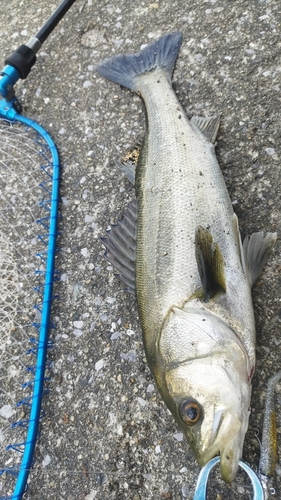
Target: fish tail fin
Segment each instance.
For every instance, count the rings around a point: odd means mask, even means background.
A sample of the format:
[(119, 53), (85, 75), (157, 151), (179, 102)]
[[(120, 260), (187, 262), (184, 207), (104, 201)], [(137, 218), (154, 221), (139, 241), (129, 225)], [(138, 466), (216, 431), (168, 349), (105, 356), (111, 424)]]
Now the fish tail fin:
[(119, 55), (106, 59), (94, 68), (102, 76), (118, 84), (128, 88), (134, 91), (138, 91), (137, 77), (159, 67), (164, 69), (169, 79), (171, 79), (174, 66), (182, 41), (182, 34), (179, 32), (174, 32), (162, 36), (157, 40), (139, 52), (131, 55)]

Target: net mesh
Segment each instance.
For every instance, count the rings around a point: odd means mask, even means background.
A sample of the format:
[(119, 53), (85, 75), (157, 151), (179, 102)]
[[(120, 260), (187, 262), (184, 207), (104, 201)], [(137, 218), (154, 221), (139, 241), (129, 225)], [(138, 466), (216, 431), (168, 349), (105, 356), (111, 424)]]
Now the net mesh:
[(16, 473), (20, 464), (26, 436), (26, 431), (29, 421), (29, 412), (32, 399), (32, 391), (41, 315), (42, 310), (41, 306), (48, 237), (48, 223), (51, 193), (52, 158), (47, 144), (34, 130), (21, 124), (14, 125), (2, 120), (0, 124), (0, 497), (12, 495)]

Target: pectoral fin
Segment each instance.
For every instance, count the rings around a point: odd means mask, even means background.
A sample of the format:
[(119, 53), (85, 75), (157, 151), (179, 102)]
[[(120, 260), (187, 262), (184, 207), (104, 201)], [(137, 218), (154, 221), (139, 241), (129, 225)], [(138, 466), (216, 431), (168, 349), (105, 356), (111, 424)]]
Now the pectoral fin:
[(204, 292), (204, 299), (206, 303), (208, 301), (218, 293), (226, 290), (225, 274), (224, 270), (225, 266), (222, 254), (218, 244), (214, 242), (211, 233), (207, 230), (199, 226), (196, 233), (196, 237), (195, 241), (196, 245), (196, 256), (198, 268)]
[(128, 206), (125, 214), (123, 218), (107, 232), (108, 237), (100, 239), (106, 248), (105, 256), (117, 271), (119, 271), (118, 278), (127, 285), (127, 291), (133, 294), (135, 293), (135, 257), (136, 235), (137, 205), (136, 200), (133, 200)]
[(246, 237), (243, 242), (244, 270), (248, 278), (250, 285), (252, 286), (258, 278), (261, 273), (263, 268), (267, 261), (270, 253), (272, 249), (275, 244), (277, 237), (277, 233), (269, 233), (265, 235), (263, 232), (258, 232)]

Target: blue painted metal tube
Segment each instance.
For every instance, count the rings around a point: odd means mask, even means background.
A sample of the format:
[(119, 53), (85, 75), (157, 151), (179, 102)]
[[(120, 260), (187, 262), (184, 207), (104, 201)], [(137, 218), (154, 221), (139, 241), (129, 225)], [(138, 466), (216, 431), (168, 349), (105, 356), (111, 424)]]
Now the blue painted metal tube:
[[(194, 496), (193, 500), (207, 500), (207, 486), (210, 470), (220, 461), (220, 457), (213, 457), (201, 470), (197, 482)], [(265, 500), (263, 489), (259, 478), (255, 472), (245, 463), (239, 460), (239, 465), (243, 468), (249, 477), (251, 481), (253, 489), (253, 500)]]
[(9, 90), (9, 86), (13, 87), (16, 82), (20, 79), (20, 76), (17, 70), (13, 67), (9, 65), (6, 65), (1, 72), (0, 87), (0, 93), (4, 98), (7, 94)]
[(17, 70), (10, 65), (6, 65), (0, 74), (0, 118), (7, 119), (13, 121), (18, 114), (18, 117), (21, 110), (21, 106), (19, 102), (14, 93), (13, 87), (15, 83), (19, 80), (20, 76)]

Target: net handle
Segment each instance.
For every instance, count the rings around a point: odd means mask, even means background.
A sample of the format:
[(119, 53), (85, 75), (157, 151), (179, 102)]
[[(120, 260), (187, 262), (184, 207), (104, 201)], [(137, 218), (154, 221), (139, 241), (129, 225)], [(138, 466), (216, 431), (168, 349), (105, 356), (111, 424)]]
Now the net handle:
[[(13, 85), (19, 78), (24, 79), (27, 77), (36, 61), (36, 54), (39, 50), (44, 42), (76, 0), (63, 0), (59, 6), (35, 36), (30, 39), (27, 43), (20, 46), (5, 59), (6, 66), (0, 75), (5, 76), (12, 66), (14, 72), (13, 79), (2, 81), (0, 91), (2, 95), (6, 97), (9, 93), (7, 90), (7, 85)], [(7, 99), (11, 101), (11, 96)], [(19, 107), (17, 111), (20, 111)]]
[(63, 0), (62, 2), (56, 10), (41, 28), (35, 36), (40, 42), (42, 44), (48, 37), (66, 13), (75, 2), (77, 0)]

